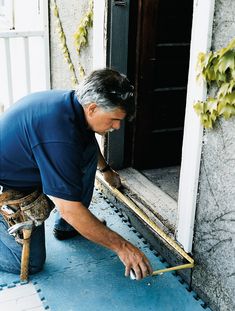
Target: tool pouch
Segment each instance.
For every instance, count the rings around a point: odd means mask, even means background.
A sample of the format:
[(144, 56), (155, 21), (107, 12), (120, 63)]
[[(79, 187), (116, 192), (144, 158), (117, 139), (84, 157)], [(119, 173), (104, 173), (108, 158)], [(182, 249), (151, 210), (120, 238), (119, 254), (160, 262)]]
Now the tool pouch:
[[(32, 220), (34, 226), (39, 226), (49, 217), (50, 213), (54, 206), (53, 204), (46, 195), (38, 191), (35, 191), (27, 195), (21, 192), (13, 190), (8, 190), (0, 195), (0, 212), (4, 218), (8, 225), (10, 227), (14, 225), (25, 221)], [(15, 238), (17, 242), (22, 244), (22, 238), (23, 240), (22, 232), (18, 231), (15, 235)]]

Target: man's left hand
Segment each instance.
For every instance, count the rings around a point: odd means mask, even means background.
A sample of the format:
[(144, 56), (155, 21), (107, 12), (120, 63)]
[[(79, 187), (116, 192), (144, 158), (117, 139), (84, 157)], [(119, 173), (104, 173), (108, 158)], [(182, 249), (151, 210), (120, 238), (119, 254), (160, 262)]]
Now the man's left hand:
[(109, 185), (115, 188), (117, 188), (117, 189), (121, 187), (121, 180), (119, 174), (117, 172), (110, 168), (111, 169), (103, 173), (103, 177), (106, 182), (110, 184)]

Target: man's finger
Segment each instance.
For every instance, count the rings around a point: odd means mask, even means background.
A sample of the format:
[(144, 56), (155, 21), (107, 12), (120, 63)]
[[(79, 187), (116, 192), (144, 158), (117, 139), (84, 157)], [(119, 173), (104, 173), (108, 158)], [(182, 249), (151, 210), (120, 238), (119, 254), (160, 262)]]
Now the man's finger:
[(142, 273), (142, 278), (146, 277), (150, 275), (149, 267), (143, 262), (141, 264), (140, 262), (141, 275)]
[(125, 276), (128, 277), (129, 277), (131, 268), (130, 266), (126, 266), (125, 269)]
[(142, 272), (140, 267), (139, 266), (139, 265), (136, 266), (131, 269), (133, 270), (136, 277), (136, 280), (139, 280), (143, 278)]
[(145, 263), (147, 267), (148, 271), (148, 275), (151, 276), (153, 272), (152, 266), (151, 265), (149, 261), (148, 260), (147, 258), (145, 262)]

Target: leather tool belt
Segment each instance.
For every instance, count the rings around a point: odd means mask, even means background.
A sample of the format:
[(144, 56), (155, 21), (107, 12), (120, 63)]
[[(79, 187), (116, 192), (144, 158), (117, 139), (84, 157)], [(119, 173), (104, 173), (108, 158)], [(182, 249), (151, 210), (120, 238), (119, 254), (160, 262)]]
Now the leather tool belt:
[[(0, 212), (10, 228), (17, 224), (29, 221), (31, 221), (33, 227), (41, 225), (49, 216), (51, 211), (54, 207), (52, 203), (46, 195), (38, 191), (35, 191), (31, 193), (26, 195), (22, 192), (14, 190), (7, 190), (0, 195)], [(22, 233), (20, 229), (11, 235), (14, 235), (17, 242), (23, 244), (22, 237)]]
[(0, 213), (3, 217), (8, 225), (8, 232), (15, 237), (15, 241), (23, 245), (21, 260), (21, 269), (20, 278), (23, 282), (28, 280), (28, 272), (30, 252), (30, 243), (31, 237), (34, 227), (41, 225), (45, 220), (49, 217), (50, 213), (54, 206), (52, 202), (42, 192), (36, 191), (26, 195), (24, 193), (14, 190), (8, 190), (2, 193), (2, 187), (1, 185), (0, 204)]

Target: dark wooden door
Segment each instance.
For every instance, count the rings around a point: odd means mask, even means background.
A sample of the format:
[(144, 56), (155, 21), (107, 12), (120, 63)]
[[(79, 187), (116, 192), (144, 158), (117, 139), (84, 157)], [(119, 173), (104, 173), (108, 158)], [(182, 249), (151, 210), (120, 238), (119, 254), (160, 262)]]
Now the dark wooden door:
[(127, 147), (127, 153), (131, 154), (131, 163), (133, 167), (140, 168), (155, 168), (180, 164), (186, 99), (186, 91), (188, 75), (191, 29), (193, 6), (193, 0), (183, 0), (179, 1), (167, 0), (140, 0), (138, 1), (132, 1), (132, 9), (130, 13), (129, 52), (129, 75), (135, 84), (135, 88), (136, 118), (129, 128), (128, 132), (129, 136)]

